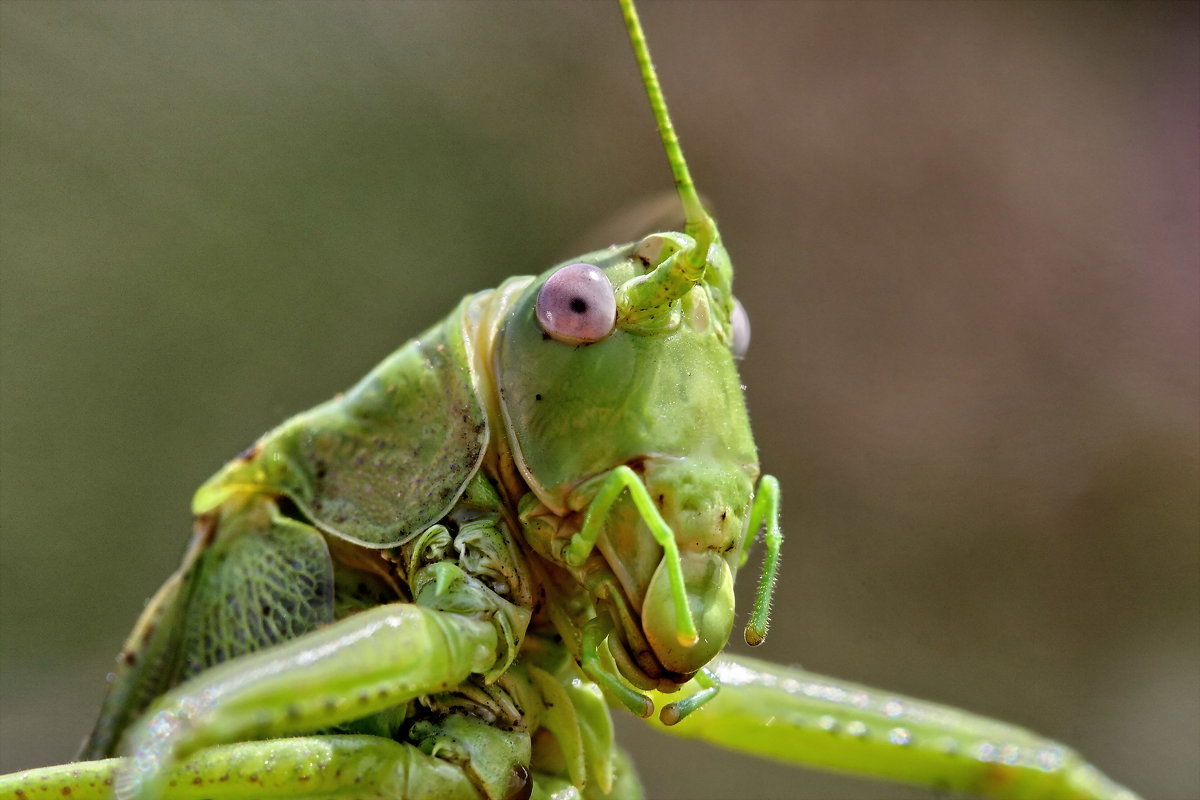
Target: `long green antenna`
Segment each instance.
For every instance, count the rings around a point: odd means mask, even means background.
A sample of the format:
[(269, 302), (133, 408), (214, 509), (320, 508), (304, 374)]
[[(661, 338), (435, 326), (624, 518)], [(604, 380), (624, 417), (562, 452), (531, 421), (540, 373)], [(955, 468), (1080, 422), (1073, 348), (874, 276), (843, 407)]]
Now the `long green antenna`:
[(632, 0), (619, 0), (626, 26), (651, 107), (685, 213), (685, 232), (696, 240), (697, 246), (684, 260), (693, 272), (702, 270), (707, 258), (709, 248), (716, 238), (716, 226), (704, 208), (693, 182), (667, 109), (665, 99), (652, 62), (643, 30)]

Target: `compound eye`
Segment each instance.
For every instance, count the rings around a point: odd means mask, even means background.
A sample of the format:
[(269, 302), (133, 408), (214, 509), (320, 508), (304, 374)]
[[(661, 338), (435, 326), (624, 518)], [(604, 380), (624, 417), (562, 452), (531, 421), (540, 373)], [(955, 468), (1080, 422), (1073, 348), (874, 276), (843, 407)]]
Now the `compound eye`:
[(576, 263), (562, 267), (548, 278), (538, 293), (535, 308), (538, 321), (543, 330), (555, 340), (569, 344), (581, 344), (594, 342), (607, 337), (614, 327), (616, 314), (616, 302), (613, 286), (603, 271), (591, 264)]
[(735, 358), (740, 359), (746, 355), (750, 343), (751, 333), (749, 317), (739, 300), (735, 298), (731, 319), (732, 334), (731, 349)]

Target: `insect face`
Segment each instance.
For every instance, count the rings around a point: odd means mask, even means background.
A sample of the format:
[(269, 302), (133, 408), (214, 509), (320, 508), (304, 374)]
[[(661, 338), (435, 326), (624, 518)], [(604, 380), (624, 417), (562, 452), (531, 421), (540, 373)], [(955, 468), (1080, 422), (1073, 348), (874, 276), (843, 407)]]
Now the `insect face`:
[[(693, 277), (685, 276), (671, 258), (689, 237), (664, 235), (583, 257), (591, 268), (573, 264), (552, 270), (534, 282), (517, 301), (495, 344), (496, 374), (507, 435), (518, 468), (529, 490), (556, 519), (549, 534), (559, 546), (543, 541), (540, 549), (560, 557), (566, 542), (584, 525), (584, 516), (617, 467), (630, 469), (670, 531), (677, 555), (669, 554), (648, 528), (647, 514), (628, 493), (614, 501), (592, 552), (575, 575), (594, 589), (598, 605), (610, 612), (628, 659), (617, 658), (634, 684), (678, 683), (698, 670), (723, 648), (733, 625), (732, 589), (758, 464), (732, 350), (731, 306), (723, 247), (714, 246), (712, 264)], [(611, 282), (616, 302), (616, 322), (609, 333), (591, 344), (546, 328), (544, 308), (551, 303), (569, 310), (572, 297), (547, 299), (557, 284), (589, 271), (602, 272), (606, 280), (586, 280), (588, 290)], [(686, 597), (687, 613), (696, 625), (696, 640), (680, 635), (678, 597)], [(671, 575), (673, 559), (679, 563), (683, 591), (676, 596)], [(588, 309), (600, 306), (599, 298), (590, 298)], [(598, 443), (593, 432), (606, 431)]]

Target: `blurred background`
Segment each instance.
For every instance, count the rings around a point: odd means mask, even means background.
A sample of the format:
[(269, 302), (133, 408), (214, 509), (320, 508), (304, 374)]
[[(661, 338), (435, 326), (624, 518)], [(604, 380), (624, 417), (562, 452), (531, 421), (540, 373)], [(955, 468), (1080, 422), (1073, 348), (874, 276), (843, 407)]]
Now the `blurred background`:
[[(1197, 5), (1193, 3), (645, 3), (644, 21), (697, 183), (715, 206), (755, 335), (742, 369), (764, 466), (784, 485), (786, 545), (771, 638), (755, 655), (984, 712), (1063, 740), (1151, 799), (1200, 798), (1200, 280)], [(0, 772), (68, 760), (92, 724), (114, 655), (147, 598), (177, 564), (189, 535), (192, 489), (266, 428), (348, 386), (392, 349), (449, 311), (460, 296), (637, 232), (595, 233), (605, 221), (671, 186), (616, 7), (593, 3), (47, 4), (9, 1), (0, 5), (0, 392)], [(652, 798), (922, 798), (926, 792), (781, 767), (659, 736), (618, 715)]]

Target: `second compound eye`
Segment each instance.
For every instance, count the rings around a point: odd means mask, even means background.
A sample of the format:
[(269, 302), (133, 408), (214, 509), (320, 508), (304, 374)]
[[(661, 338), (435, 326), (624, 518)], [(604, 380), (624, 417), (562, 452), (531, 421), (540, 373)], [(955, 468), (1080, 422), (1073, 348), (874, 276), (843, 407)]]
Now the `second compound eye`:
[(740, 301), (735, 298), (731, 318), (732, 337), (731, 346), (735, 359), (745, 358), (750, 342), (750, 323), (748, 315)]
[(594, 342), (606, 337), (614, 327), (616, 312), (616, 301), (612, 284), (602, 270), (592, 264), (576, 263), (561, 267), (547, 279), (538, 293), (535, 309), (538, 321), (543, 330), (554, 339), (569, 344), (581, 344)]

